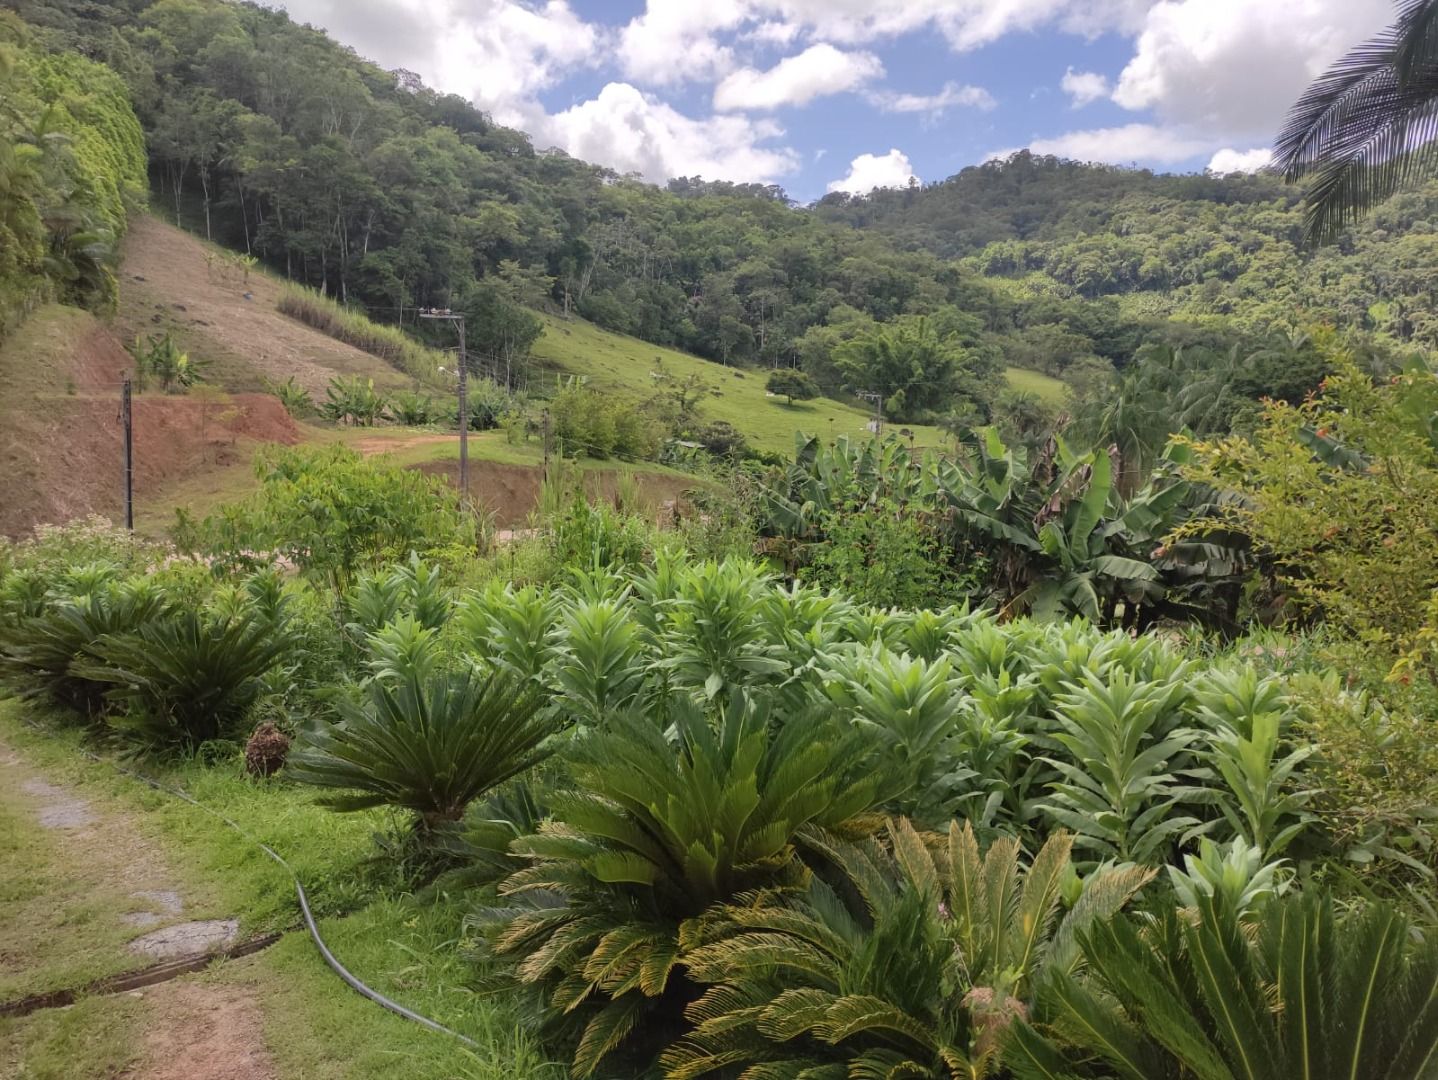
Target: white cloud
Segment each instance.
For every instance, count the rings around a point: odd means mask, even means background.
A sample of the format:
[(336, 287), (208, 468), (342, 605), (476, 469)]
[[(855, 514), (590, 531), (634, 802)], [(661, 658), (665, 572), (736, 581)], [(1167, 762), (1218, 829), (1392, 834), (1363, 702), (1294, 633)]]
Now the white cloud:
[(716, 87), (713, 97), (714, 108), (723, 111), (746, 110), (771, 110), (784, 106), (803, 105), (816, 98), (852, 90), (883, 75), (883, 66), (873, 54), (865, 52), (846, 52), (827, 44), (817, 44), (796, 55), (784, 59), (766, 72), (744, 67), (729, 74)]
[(871, 91), (867, 96), (868, 100), (882, 111), (897, 113), (927, 113), (937, 115), (954, 106), (971, 107), (986, 111), (995, 108), (996, 102), (990, 93), (981, 87), (948, 82), (936, 94), (922, 95), (882, 90)]
[(1132, 32), (1151, 0), (751, 0), (756, 8), (779, 11), (785, 19), (801, 24), (817, 39), (851, 44), (862, 43), (933, 27), (956, 52), (977, 48), (1011, 32), (1029, 30), (1055, 23), (1070, 32), (1093, 36), (1106, 31)]
[(907, 155), (895, 148), (884, 155), (862, 154), (852, 160), (848, 175), (828, 184), (828, 192), (844, 191), (856, 194), (866, 194), (876, 188), (895, 188), (904, 187), (917, 178)]
[(603, 30), (582, 20), (565, 0), (531, 3), (520, 0), (482, 0), (477, 4), (460, 0), (283, 0), (282, 5), (296, 21), (312, 22), (387, 68), (401, 67), (418, 71), (429, 84), (467, 96), (503, 123), (524, 125), (534, 114), (533, 96), (576, 69), (595, 65), (602, 56)]
[(750, 17), (750, 4), (745, 0), (647, 0), (645, 12), (628, 23), (619, 34), (618, 57), (621, 68), (628, 77), (643, 84), (662, 86), (717, 78), (732, 69), (735, 63), (732, 48), (719, 42), (716, 34), (739, 29)]
[(1061, 81), (1061, 89), (1071, 97), (1073, 108), (1078, 109), (1109, 95), (1110, 89), (1107, 78), (1102, 73), (1075, 71), (1070, 65)]
[(1162, 0), (1147, 12), (1134, 55), (1121, 74), (1112, 97), (1128, 109), (1153, 109), (1161, 120), (1218, 140), (1272, 137), (1288, 108), (1309, 82), (1343, 52), (1378, 31), (1393, 17), (1392, 0)]
[(1251, 173), (1267, 167), (1273, 160), (1273, 151), (1269, 148), (1264, 147), (1242, 151), (1232, 148), (1224, 148), (1215, 153), (1208, 164), (1207, 171), (1222, 175), (1236, 172)]
[[(1133, 123), (1124, 126), (1074, 131), (1055, 137), (1034, 139), (1026, 148), (1036, 155), (1051, 155), (1084, 162), (1097, 162), (1122, 165), (1136, 163), (1167, 165), (1187, 161), (1209, 149), (1211, 144), (1205, 140), (1186, 136), (1176, 131), (1149, 124)], [(1003, 159), (1016, 152), (1016, 147), (989, 153), (985, 160)]]
[(770, 182), (796, 169), (799, 157), (789, 148), (759, 145), (783, 135), (783, 129), (770, 120), (752, 120), (739, 114), (695, 120), (629, 84), (610, 83), (594, 98), (545, 119), (544, 132), (549, 139), (577, 157), (610, 166), (623, 173), (635, 172), (656, 183), (678, 175), (700, 175), (742, 182)]

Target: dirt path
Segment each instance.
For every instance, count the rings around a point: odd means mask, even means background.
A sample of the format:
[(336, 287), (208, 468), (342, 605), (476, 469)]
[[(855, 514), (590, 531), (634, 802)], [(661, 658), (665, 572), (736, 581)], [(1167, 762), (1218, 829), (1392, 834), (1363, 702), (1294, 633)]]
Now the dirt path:
[[(216, 900), (201, 889), (183, 887), (165, 850), (143, 829), (140, 817), (102, 797), (81, 793), (34, 768), (11, 747), (0, 740), (0, 864), (6, 868), (0, 884), (0, 1001), (16, 1000), (35, 993), (78, 986), (104, 976), (226, 944), (236, 937), (238, 921), (214, 917)], [(151, 1080), (271, 1080), (275, 1075), (264, 1044), (260, 1009), (253, 990), (193, 977), (153, 986), (130, 997), (142, 1001), (139, 1021), (129, 1031), (132, 1055), (140, 1064), (118, 1075)], [(16, 1076), (29, 1076), (22, 1051)], [(100, 998), (99, 1007), (121, 1000)]]
[(195, 977), (171, 981), (137, 992), (145, 1004), (147, 1023), (140, 1053), (140, 1065), (123, 1074), (135, 1080), (275, 1080), (277, 1073), (262, 1036), (263, 1018), (252, 988)]

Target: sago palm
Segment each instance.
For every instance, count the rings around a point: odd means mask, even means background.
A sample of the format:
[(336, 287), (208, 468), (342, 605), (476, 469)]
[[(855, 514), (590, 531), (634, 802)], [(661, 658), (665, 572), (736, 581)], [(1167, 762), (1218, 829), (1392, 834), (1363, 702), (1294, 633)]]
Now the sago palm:
[(584, 1021), (573, 1064), (576, 1075), (587, 1076), (637, 1028), (647, 1040), (673, 1030), (690, 995), (676, 970), (701, 937), (711, 910), (752, 890), (797, 886), (807, 874), (796, 853), (797, 837), (810, 825), (846, 831), (861, 827), (864, 815), (883, 797), (881, 779), (861, 735), (839, 729), (816, 714), (790, 716), (777, 730), (769, 724), (768, 709), (740, 696), (705, 708), (685, 700), (676, 704), (672, 738), (646, 715), (617, 715), (575, 747), (571, 789), (557, 793), (540, 831), (511, 846), (531, 864), (511, 876), (499, 888), (512, 905), (476, 916), (495, 955), (510, 962), (519, 982), (542, 987), (555, 1018), (574, 1017)]
[(1312, 177), (1306, 199), (1305, 232), (1309, 241), (1328, 242), (1386, 198), (1415, 181), (1431, 177), (1438, 168), (1438, 0), (1403, 0), (1395, 23), (1370, 40), (1353, 48), (1308, 88), (1292, 108), (1275, 142), (1275, 164), (1291, 180)]
[(316, 731), (289, 757), (286, 773), (303, 782), (350, 792), (325, 800), (335, 810), (350, 811), (391, 804), (415, 812), (423, 831), (460, 819), (469, 803), (542, 760), (550, 749), (548, 742), (557, 725), (548, 712), (542, 712), (535, 688), (509, 673), (419, 676), (413, 669), (396, 684), (379, 679), (368, 686), (368, 699), (361, 704), (338, 700), (339, 722)]
[(1089, 972), (1083, 980), (1053, 971), (1039, 993), (1039, 1008), (1030, 1020), (1016, 1026), (1005, 1059), (1017, 1080), (1042, 1080), (1088, 1074), (1096, 1061), (1108, 1076), (1137, 1080), (1418, 1080), (1433, 1076), (1438, 1054), (1438, 943), (1414, 941), (1404, 918), (1392, 907), (1378, 904), (1340, 919), (1328, 897), (1306, 892), (1269, 902), (1255, 926), (1245, 925), (1221, 895), (1200, 897), (1196, 919), (1185, 918), (1170, 905), (1145, 923), (1126, 916), (1094, 924), (1081, 938)]
[(210, 617), (189, 611), (144, 623), (132, 632), (107, 635), (88, 648), (89, 657), (71, 666), (78, 677), (110, 684), (109, 699), (129, 707), (129, 713), (114, 722), (154, 748), (190, 749), (205, 741), (235, 734), (240, 721), (259, 695), (262, 676), (280, 661), (292, 644), (286, 628), (261, 617)]
[(725, 909), (730, 932), (694, 951), (688, 964), (694, 977), (714, 985), (688, 1009), (696, 1030), (665, 1053), (662, 1063), (670, 1080), (684, 1080), (716, 1073), (754, 1080), (773, 1077), (905, 1077), (914, 1080), (973, 1080), (998, 1073), (1005, 1029), (1027, 1012), (1032, 980), (1049, 969), (1072, 972), (1078, 964), (1077, 930), (1120, 909), (1152, 875), (1151, 870), (1105, 868), (1081, 883), (1071, 873), (1068, 836), (1053, 835), (1027, 868), (1019, 861), (1017, 840), (1003, 838), (982, 854), (972, 828), (952, 823), (946, 841), (924, 837), (903, 820), (890, 823), (886, 842), (820, 844), (842, 877), (836, 886), (817, 877), (801, 895), (757, 896)]
[(75, 663), (86, 661), (88, 648), (107, 635), (130, 632), (169, 613), (169, 605), (161, 592), (142, 579), (135, 582), (105, 586), (72, 599), (59, 600), (36, 616), (19, 619), (0, 630), (0, 675), (12, 679), (22, 694), (43, 698), (91, 717), (103, 709), (105, 694), (113, 687), (111, 680), (84, 676), (75, 670)]

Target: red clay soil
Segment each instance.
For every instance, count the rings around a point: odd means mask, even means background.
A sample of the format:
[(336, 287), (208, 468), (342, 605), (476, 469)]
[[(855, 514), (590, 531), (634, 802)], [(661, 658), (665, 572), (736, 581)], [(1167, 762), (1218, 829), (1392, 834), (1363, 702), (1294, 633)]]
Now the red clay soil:
[[(5, 402), (5, 420), (0, 426), (0, 534), (19, 537), (42, 522), (60, 522), (95, 513), (118, 519), (122, 512), (123, 455), (118, 386), (130, 359), (112, 335), (98, 322), (71, 344), (67, 392), (41, 390), (29, 400)], [(137, 501), (174, 480), (250, 457), (257, 442), (298, 443), (299, 430), (276, 398), (260, 394), (237, 394), (208, 399), (151, 392), (134, 397), (134, 484)]]
[[(537, 504), (542, 483), (542, 470), (537, 467), (470, 460), (469, 490), (472, 500), (493, 512), (497, 528), (508, 529), (523, 525)], [(695, 480), (659, 473), (633, 473), (641, 498), (656, 510), (665, 503), (676, 500), (685, 492), (695, 486)], [(586, 491), (592, 499), (614, 499), (619, 473), (615, 470), (599, 470), (583, 474)], [(458, 461), (446, 460), (417, 466), (424, 473), (443, 476), (452, 484), (458, 485)]]

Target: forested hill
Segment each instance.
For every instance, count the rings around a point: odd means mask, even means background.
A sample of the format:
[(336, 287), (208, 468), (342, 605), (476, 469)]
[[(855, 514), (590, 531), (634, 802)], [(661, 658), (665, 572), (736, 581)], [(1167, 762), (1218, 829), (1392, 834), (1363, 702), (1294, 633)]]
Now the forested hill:
[[(874, 343), (866, 360), (900, 417), (934, 418), (959, 408), (989, 412), (1003, 364), (1059, 373), (1127, 364), (1145, 344), (1256, 351), (1281, 334), (1322, 321), (1371, 333), (1381, 346), (1438, 345), (1432, 277), (1438, 188), (1395, 200), (1343, 243), (1315, 255), (1299, 251), (1297, 193), (1271, 177), (1176, 177), (1028, 157), (967, 170), (939, 185), (795, 207), (778, 188), (679, 179), (662, 189), (530, 144), (525, 134), (498, 126), (459, 97), (434, 93), (408, 72), (385, 72), (342, 45), (267, 8), (218, 0), (5, 0), (25, 19), (31, 49), (88, 56), (123, 78), (147, 138), (153, 207), (381, 319), (421, 332), (414, 309), (436, 304), (470, 311), (477, 351), (510, 359), (538, 333), (534, 307), (576, 312), (603, 326), (729, 364), (804, 366), (830, 393), (855, 384), (852, 342)], [(901, 377), (877, 369), (890, 346), (943, 359), (943, 376)]]

